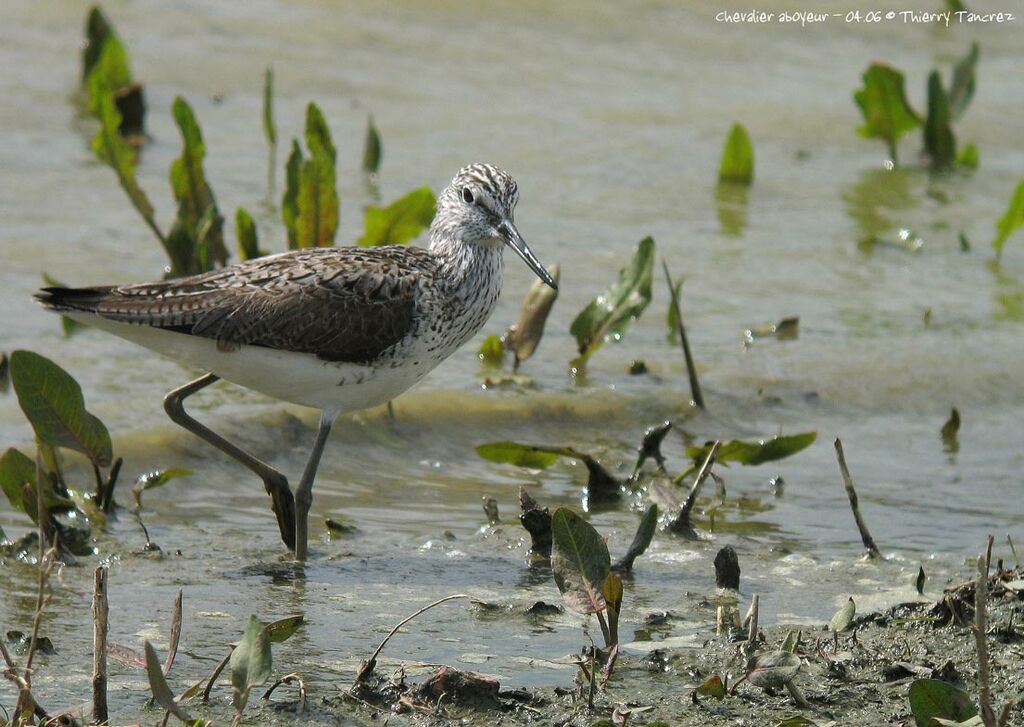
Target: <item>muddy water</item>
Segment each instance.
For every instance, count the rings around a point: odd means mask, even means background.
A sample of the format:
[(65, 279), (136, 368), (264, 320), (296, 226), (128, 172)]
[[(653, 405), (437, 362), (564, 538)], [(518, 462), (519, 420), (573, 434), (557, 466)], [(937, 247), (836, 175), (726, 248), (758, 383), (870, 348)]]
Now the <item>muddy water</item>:
[[(627, 474), (643, 429), (669, 417), (678, 425), (665, 444), (671, 470), (682, 469), (684, 442), (817, 430), (819, 442), (790, 461), (725, 471), (729, 497), (696, 545), (659, 537), (627, 586), (626, 639), (686, 641), (706, 633), (713, 618), (711, 557), (726, 542), (740, 553), (744, 594), (761, 593), (762, 620), (821, 621), (853, 592), (863, 608), (908, 596), (920, 563), (938, 587), (990, 533), (1024, 542), (1020, 418), (1024, 392), (1024, 245), (1012, 239), (998, 271), (987, 246), (1023, 166), (1019, 24), (950, 27), (826, 23), (815, 27), (724, 25), (703, 4), (469, 4), (279, 3), (215, 4), (117, 3), (108, 7), (148, 93), (150, 135), (138, 173), (165, 226), (173, 214), (165, 173), (180, 144), (167, 109), (177, 93), (188, 97), (204, 130), (209, 178), (228, 218), (241, 205), (255, 214), (264, 246), (282, 249), (278, 212), (266, 203), (266, 156), (260, 117), (262, 69), (275, 66), (277, 124), (283, 141), (299, 133), (307, 100), (321, 104), (338, 144), (343, 243), (356, 239), (368, 195), (358, 171), (367, 114), (372, 113), (385, 140), (380, 192), (387, 201), (422, 183), (439, 190), (464, 162), (487, 159), (510, 169), (521, 186), (517, 223), (543, 261), (563, 264), (562, 292), (537, 355), (523, 368), (535, 385), (522, 390), (486, 389), (472, 343), (396, 404), (395, 423), (378, 410), (346, 418), (336, 427), (321, 469), (313, 511), (314, 557), (301, 578), (288, 566), (263, 489), (250, 475), (164, 420), (159, 398), (192, 373), (112, 338), (87, 331), (62, 341), (58, 323), (29, 300), (43, 270), (68, 283), (126, 282), (159, 277), (165, 259), (107, 170), (87, 150), (94, 125), (76, 116), (77, 47), (84, 7), (73, 2), (5, 2), (0, 36), (0, 151), (1, 349), (35, 349), (69, 369), (81, 382), (89, 405), (109, 426), (129, 477), (154, 467), (189, 466), (196, 474), (146, 494), (145, 520), (164, 556), (142, 555), (142, 531), (126, 516), (97, 545), (111, 566), (112, 639), (139, 648), (146, 637), (165, 647), (170, 607), (177, 588), (185, 590), (185, 630), (172, 685), (178, 690), (210, 671), (253, 611), (265, 619), (303, 612), (309, 625), (275, 650), (276, 671), (301, 671), (320, 695), (342, 682), (394, 622), (429, 600), (460, 590), (504, 607), (496, 612), (450, 604), (395, 641), (392, 656), (416, 663), (448, 662), (490, 673), (512, 686), (567, 684), (572, 676), (557, 660), (582, 644), (577, 618), (530, 621), (518, 609), (559, 598), (547, 573), (526, 568), (524, 534), (514, 518), (521, 484), (546, 505), (579, 505), (584, 468), (563, 462), (540, 474), (482, 462), (471, 447), (499, 439), (569, 444), (594, 453), (616, 471)], [(973, 39), (982, 45), (977, 97), (956, 130), (981, 150), (978, 171), (935, 176), (916, 168), (885, 171), (883, 145), (858, 138), (852, 93), (869, 62), (881, 59), (906, 70), (911, 101), (922, 108), (926, 73), (964, 54)], [(691, 410), (681, 354), (665, 342), (665, 290), (619, 344), (609, 344), (592, 359), (585, 382), (569, 379), (570, 320), (615, 274), (638, 239), (650, 233), (684, 285), (685, 314), (709, 403), (707, 415)], [(315, 415), (226, 387), (202, 394), (195, 411), (287, 472), (299, 473)], [(42, 660), (38, 681), (48, 704), (73, 704), (88, 697), (90, 563), (63, 572), (44, 628), (59, 652)], [(749, 193), (715, 192), (721, 140), (736, 119), (748, 126), (757, 151), (757, 179)], [(831, 441), (841, 435), (868, 521), (890, 563), (866, 566), (838, 478)], [(0, 599), (3, 628), (26, 628), (36, 585), (30, 566), (7, 564)], [(145, 686), (138, 673), (118, 667), (111, 699), (118, 719), (138, 718)], [(505, 295), (486, 332), (500, 332), (513, 318), (532, 276), (510, 259)], [(591, 514), (615, 554), (628, 546), (637, 518), (624, 507)], [(795, 314), (802, 320), (799, 340), (743, 343), (743, 330)], [(0, 399), (0, 442), (25, 446), (31, 439), (12, 394)], [(958, 453), (945, 452), (938, 431), (953, 405), (964, 416)], [(639, 622), (651, 610), (672, 610), (682, 619), (652, 633)], [(487, 529), (479, 502), (496, 497), (505, 523)], [(357, 526), (357, 534), (328, 540), (326, 516)], [(4, 503), (0, 524), (11, 537), (28, 528)], [(924, 241), (916, 253), (894, 244), (902, 227)], [(625, 369), (639, 357), (652, 374), (630, 377)], [(917, 135), (900, 146), (907, 162), (919, 151)], [(0, 703), (13, 704), (13, 691), (3, 682)], [(778, 475), (787, 483), (779, 495), (767, 483)], [(961, 231), (974, 245), (962, 253)]]

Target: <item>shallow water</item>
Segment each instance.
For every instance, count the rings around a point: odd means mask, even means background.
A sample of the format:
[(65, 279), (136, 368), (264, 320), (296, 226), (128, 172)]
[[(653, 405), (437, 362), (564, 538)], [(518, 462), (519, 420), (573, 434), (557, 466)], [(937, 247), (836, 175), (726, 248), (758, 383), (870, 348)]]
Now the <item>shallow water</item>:
[[(0, 24), (0, 145), (1, 350), (32, 349), (56, 360), (80, 380), (89, 407), (107, 423), (126, 462), (124, 482), (152, 467), (187, 466), (196, 474), (146, 494), (144, 519), (165, 557), (141, 556), (142, 532), (127, 515), (98, 543), (111, 565), (111, 639), (139, 648), (146, 637), (165, 647), (171, 600), (185, 590), (185, 630), (172, 686), (179, 690), (210, 671), (253, 611), (266, 620), (298, 611), (309, 621), (294, 639), (275, 648), (276, 670), (302, 671), (321, 695), (350, 680), (353, 668), (396, 621), (432, 599), (461, 590), (513, 610), (508, 616), (453, 603), (429, 615), (384, 653), (416, 662), (462, 664), (519, 686), (569, 684), (572, 672), (549, 664), (582, 645), (575, 616), (532, 622), (514, 609), (560, 598), (547, 574), (527, 568), (525, 534), (515, 520), (519, 484), (547, 506), (579, 505), (584, 468), (563, 462), (540, 474), (483, 462), (471, 447), (499, 439), (571, 444), (627, 474), (643, 429), (670, 417), (678, 424), (664, 448), (673, 472), (684, 468), (683, 442), (817, 430), (817, 444), (789, 461), (724, 471), (730, 499), (698, 544), (658, 537), (627, 586), (626, 639), (705, 636), (714, 618), (711, 558), (727, 542), (740, 553), (745, 596), (758, 592), (765, 621), (824, 621), (853, 592), (862, 608), (912, 596), (912, 578), (923, 563), (934, 593), (990, 533), (1023, 542), (1021, 409), (1024, 398), (1024, 245), (1012, 238), (997, 271), (987, 243), (1024, 168), (1020, 24), (938, 28), (918, 26), (725, 26), (699, 3), (516, 4), (501, 9), (473, 4), (278, 3), (170, 5), (151, 1), (107, 5), (148, 94), (150, 135), (138, 173), (163, 225), (173, 216), (165, 173), (180, 145), (168, 111), (175, 94), (187, 96), (203, 128), (208, 175), (227, 218), (240, 205), (255, 213), (263, 245), (282, 249), (279, 213), (266, 204), (266, 158), (260, 119), (262, 70), (275, 67), (279, 181), (287, 138), (299, 133), (306, 101), (321, 104), (338, 145), (343, 244), (359, 236), (361, 207), (370, 201), (358, 171), (367, 114), (372, 113), (385, 141), (380, 191), (385, 202), (424, 182), (438, 191), (462, 164), (479, 159), (505, 166), (520, 182), (519, 226), (542, 261), (562, 264), (562, 287), (539, 352), (523, 368), (536, 384), (527, 390), (485, 389), (473, 341), (396, 404), (395, 423), (380, 410), (345, 418), (334, 432), (317, 481), (311, 526), (317, 541), (303, 579), (293, 576), (259, 481), (165, 421), (159, 399), (191, 373), (96, 331), (62, 341), (58, 321), (30, 302), (42, 270), (71, 285), (159, 278), (164, 256), (107, 170), (88, 151), (93, 123), (77, 117), (73, 103), (83, 5), (10, 1)], [(935, 176), (917, 168), (884, 170), (884, 145), (856, 136), (859, 114), (850, 97), (870, 61), (883, 60), (905, 70), (911, 102), (921, 108), (927, 71), (963, 55), (973, 39), (981, 44), (978, 91), (956, 133), (980, 148), (978, 171)], [(608, 344), (592, 358), (584, 383), (569, 379), (574, 313), (611, 281), (637, 241), (649, 233), (684, 284), (684, 311), (709, 404), (707, 415), (692, 411), (680, 350), (665, 343), (665, 286), (658, 275), (653, 305), (618, 344)], [(312, 438), (313, 414), (224, 386), (200, 395), (194, 410), (286, 471), (297, 474)], [(74, 704), (88, 697), (90, 562), (64, 571), (44, 628), (59, 652), (43, 660), (39, 679), (48, 704)], [(735, 119), (748, 126), (757, 154), (756, 182), (747, 195), (715, 191), (721, 142)], [(830, 444), (841, 436), (867, 520), (890, 563), (865, 566)], [(0, 597), (3, 628), (27, 628), (36, 581), (31, 567), (9, 563)], [(510, 258), (504, 298), (484, 332), (499, 332), (513, 320), (532, 275)], [(637, 517), (624, 507), (592, 513), (591, 520), (620, 554), (631, 539)], [(140, 674), (120, 669), (110, 701), (119, 720), (138, 715), (145, 686)], [(799, 314), (800, 339), (743, 345), (743, 330)], [(11, 393), (0, 399), (3, 446), (28, 444), (31, 436)], [(963, 414), (959, 453), (945, 453), (938, 432), (953, 405)], [(646, 636), (639, 621), (651, 610), (672, 610), (681, 619)], [(918, 252), (865, 239), (896, 240), (899, 228), (910, 228), (925, 242)], [(485, 529), (481, 497), (497, 498), (505, 524)], [(327, 541), (325, 516), (357, 525), (358, 534)], [(28, 529), (3, 503), (0, 524), (11, 537)], [(625, 373), (634, 358), (647, 361), (651, 376)], [(899, 150), (912, 163), (919, 144), (916, 132)], [(787, 483), (779, 497), (767, 485), (777, 475)], [(2, 683), (0, 704), (14, 703), (12, 690)], [(960, 252), (961, 230), (974, 248)]]

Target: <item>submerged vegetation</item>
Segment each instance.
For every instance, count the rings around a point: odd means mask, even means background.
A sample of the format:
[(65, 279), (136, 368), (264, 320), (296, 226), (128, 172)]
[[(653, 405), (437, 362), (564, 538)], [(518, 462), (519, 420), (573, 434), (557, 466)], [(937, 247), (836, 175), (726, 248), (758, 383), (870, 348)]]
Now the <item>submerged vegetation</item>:
[[(444, 666), (419, 686), (376, 672), (381, 651), (415, 617), (444, 602), (467, 599), (479, 611), (502, 612), (512, 609), (458, 593), (435, 601), (395, 626), (357, 670), (352, 688), (338, 691), (346, 712), (417, 712), (426, 724), (501, 710), (521, 720), (583, 725), (659, 724), (663, 713), (698, 724), (725, 718), (780, 725), (830, 725), (844, 716), (836, 701), (877, 698), (880, 683), (900, 691), (900, 714), (920, 724), (1005, 726), (1016, 697), (994, 698), (993, 683), (1010, 690), (1020, 657), (1005, 646), (1024, 638), (1014, 621), (1024, 594), (1019, 566), (991, 568), (991, 541), (972, 581), (945, 589), (939, 600), (925, 601), (923, 566), (915, 585), (921, 599), (881, 613), (860, 614), (851, 596), (820, 634), (758, 625), (758, 608), (767, 594), (752, 593), (746, 618), (740, 619), (739, 562), (728, 545), (718, 553), (717, 629), (700, 625), (704, 653), (697, 659), (657, 648), (642, 658), (622, 644), (620, 625), (667, 623), (675, 614), (643, 614), (634, 597), (634, 563), (660, 537), (670, 553), (719, 534), (745, 503), (730, 494), (725, 468), (732, 463), (752, 467), (794, 456), (815, 444), (816, 430), (756, 439), (707, 440), (722, 425), (709, 416), (722, 392), (704, 396), (683, 318), (684, 279), (674, 279), (664, 258), (666, 347), (680, 345), (688, 375), (690, 396), (677, 421), (692, 418), (688, 433), (668, 421), (649, 428), (636, 450), (594, 443), (497, 441), (475, 445), (479, 457), (542, 482), (559, 469), (586, 475), (579, 508), (547, 508), (521, 488), (519, 522), (530, 538), (529, 579), (553, 584), (582, 627), (572, 687), (554, 691), (500, 690), (497, 680)], [(39, 529), (11, 544), (0, 530), (8, 562), (26, 561), (39, 568), (32, 634), (16, 641), (27, 643), (21, 664), (3, 647), (4, 675), (17, 691), (16, 702), (0, 723), (18, 726), (71, 719), (85, 709), (52, 711), (32, 689), (33, 657), (47, 648), (41, 630), (58, 564), (110, 554), (96, 538), (119, 515), (114, 493), (123, 467), (106, 426), (86, 408), (82, 389), (72, 376), (44, 356), (23, 350), (0, 354), (0, 392), (11, 386), (35, 437), (33, 453), (10, 447), (0, 457), (0, 485), (10, 506)], [(183, 145), (168, 171), (176, 214), (166, 233), (136, 178), (139, 146), (145, 144), (143, 91), (130, 73), (127, 51), (100, 9), (89, 12), (81, 83), (100, 126), (92, 145), (167, 253), (170, 278), (216, 269), (229, 263), (223, 217), (204, 167), (207, 151), (198, 119), (187, 101), (178, 95), (170, 108)], [(271, 646), (292, 637), (305, 622), (300, 614), (265, 623), (250, 614), (238, 644), (222, 644), (226, 655), (210, 674), (177, 693), (187, 681), (169, 678), (183, 627), (180, 591), (163, 662), (149, 639), (139, 651), (107, 641), (106, 573), (106, 564), (96, 567), (93, 615), (96, 638), (91, 712), (94, 723), (107, 723), (106, 657), (145, 675), (154, 702), (165, 714), (189, 725), (213, 724), (195, 713), (224, 717), (209, 697), (224, 670), (229, 669), (234, 724), (241, 724), (255, 691), (275, 677)], [(882, 140), (894, 165), (901, 138), (921, 127), (923, 156), (931, 170), (977, 167), (979, 150), (972, 144), (958, 146), (954, 128), (973, 98), (980, 51), (977, 43), (954, 65), (948, 86), (937, 69), (927, 79), (927, 111), (918, 113), (907, 101), (902, 71), (872, 63), (853, 97), (865, 120), (860, 135)], [(279, 208), (288, 249), (334, 245), (343, 219), (338, 187), (338, 155), (327, 118), (314, 101), (307, 103), (303, 136), (290, 144)], [(568, 326), (577, 351), (569, 366), (575, 385), (584, 389), (586, 368), (602, 345), (621, 341), (654, 300), (655, 240), (644, 236), (607, 290), (594, 295)], [(382, 205), (377, 185), (383, 153), (382, 135), (369, 115), (360, 166), (374, 204), (366, 205), (357, 245), (408, 244), (430, 227), (437, 198), (423, 186)], [(559, 292), (536, 281), (527, 294), (515, 324), (483, 341), (478, 353), (486, 368), (501, 369), (511, 353), (511, 376), (487, 376), (485, 388), (497, 382), (521, 389), (533, 381), (519, 371), (538, 349)], [(754, 180), (754, 147), (744, 125), (730, 129), (721, 157), (715, 195), (746, 205), (746, 190)], [(600, 508), (627, 508), (638, 520), (631, 544), (617, 561), (587, 514)], [(262, 122), (268, 148), (267, 207), (274, 209), (278, 133), (274, 113), (274, 74), (268, 67), (264, 76)], [(131, 491), (147, 553), (160, 551), (143, 522), (143, 493), (191, 473), (180, 467), (141, 473)], [(886, 560), (867, 528), (839, 439), (835, 440), (839, 476), (867, 554), (875, 563)], [(1024, 224), (1024, 180), (1016, 187), (991, 243), (998, 262), (1005, 244)], [(962, 672), (967, 663), (936, 662), (928, 651), (950, 634), (970, 639), (978, 676)], [(263, 257), (256, 221), (244, 207), (234, 207), (238, 257)], [(745, 330), (746, 346), (760, 338), (794, 341), (800, 334), (800, 318), (792, 315), (771, 326)], [(306, 678), (289, 670), (261, 695), (266, 702), (280, 686), (295, 685), (298, 697), (286, 707), (300, 718), (308, 708)], [(680, 675), (662, 702), (630, 687), (640, 673)], [(940, 435), (946, 453), (959, 451), (960, 411), (954, 408)], [(686, 459), (673, 473), (662, 450), (674, 446)], [(528, 615), (562, 613), (562, 607), (539, 602)], [(494, 501), (485, 506), (490, 527), (500, 524)], [(724, 234), (738, 234), (744, 225), (723, 221)], [(87, 485), (76, 476), (84, 469), (94, 477)], [(559, 282), (561, 269), (556, 263), (548, 271)], [(301, 568), (284, 579), (304, 580)], [(770, 483), (781, 492), (781, 476)]]

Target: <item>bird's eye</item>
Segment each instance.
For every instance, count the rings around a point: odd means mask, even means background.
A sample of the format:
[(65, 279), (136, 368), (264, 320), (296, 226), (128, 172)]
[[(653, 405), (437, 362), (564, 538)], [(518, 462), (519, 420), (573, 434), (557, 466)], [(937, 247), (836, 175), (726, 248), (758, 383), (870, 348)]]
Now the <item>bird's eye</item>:
[(462, 197), (464, 201), (468, 204), (472, 204), (474, 201), (474, 197), (469, 187), (464, 187), (462, 190)]

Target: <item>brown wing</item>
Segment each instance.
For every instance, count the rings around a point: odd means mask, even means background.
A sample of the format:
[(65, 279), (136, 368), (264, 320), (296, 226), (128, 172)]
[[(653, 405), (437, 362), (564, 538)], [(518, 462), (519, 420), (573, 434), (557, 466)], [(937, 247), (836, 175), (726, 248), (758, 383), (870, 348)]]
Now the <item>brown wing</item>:
[(311, 354), (328, 361), (370, 363), (412, 330), (417, 290), (434, 278), (434, 255), (420, 248), (390, 246), (374, 248), (323, 248), (291, 252), (254, 260), (211, 273), (157, 283), (105, 288), (47, 289), (36, 297), (52, 309), (89, 311), (110, 319), (142, 324), (214, 339), (226, 349), (245, 344)]

